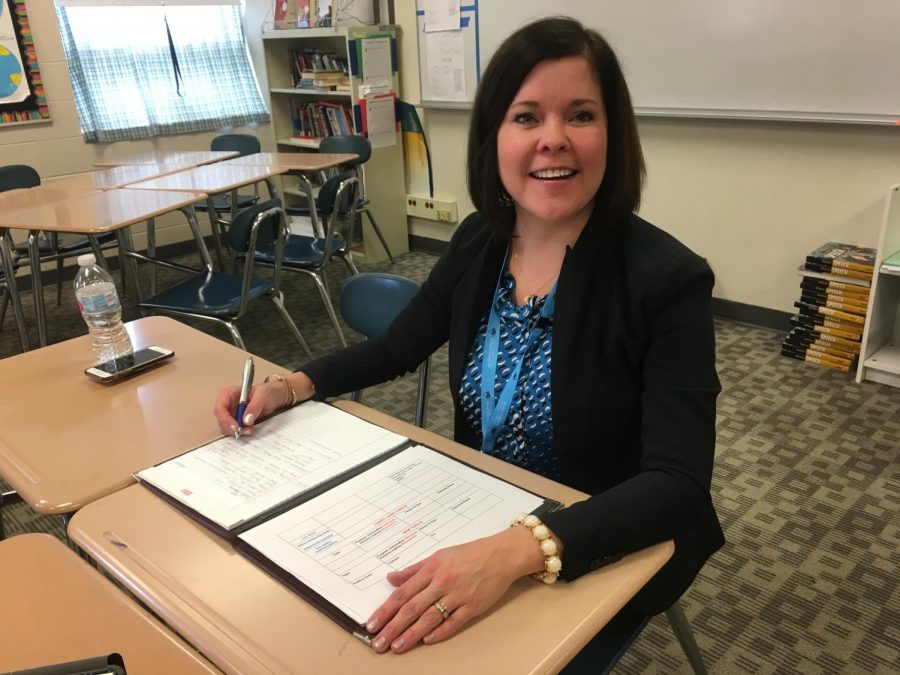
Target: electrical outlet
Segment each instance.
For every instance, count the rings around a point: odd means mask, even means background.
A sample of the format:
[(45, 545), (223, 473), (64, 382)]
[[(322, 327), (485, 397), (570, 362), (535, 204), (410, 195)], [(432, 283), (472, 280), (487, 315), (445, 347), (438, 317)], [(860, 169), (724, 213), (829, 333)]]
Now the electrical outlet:
[(458, 218), (457, 213), (457, 205), (455, 201), (449, 201), (431, 198), (418, 195), (406, 195), (407, 203), (406, 209), (408, 216), (416, 217), (450, 223), (456, 222)]

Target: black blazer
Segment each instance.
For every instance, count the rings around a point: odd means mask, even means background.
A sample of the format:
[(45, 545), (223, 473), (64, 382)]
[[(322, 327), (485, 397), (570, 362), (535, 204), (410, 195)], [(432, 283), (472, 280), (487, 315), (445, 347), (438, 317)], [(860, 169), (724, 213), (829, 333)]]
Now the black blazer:
[[(573, 247), (568, 248), (558, 280), (552, 344), (552, 410), (555, 448), (561, 463), (563, 482), (594, 496), (543, 518), (564, 545), (562, 577), (569, 581), (648, 545), (674, 538), (675, 555), (634, 600), (635, 607), (648, 614), (665, 610), (684, 592), (706, 560), (725, 541), (709, 495), (715, 442), (715, 401), (720, 388), (715, 368), (714, 331), (710, 303), (714, 277), (706, 262), (669, 235), (634, 215), (613, 227), (592, 218)], [(477, 436), (461, 412), (458, 389), (477, 328), (489, 309), (508, 243), (493, 236), (479, 213), (466, 217), (420, 290), (382, 336), (330, 353), (299, 368), (315, 383), (318, 398), (324, 398), (376, 384), (411, 371), (449, 339), (449, 384), (455, 407), (455, 440), (477, 448)]]

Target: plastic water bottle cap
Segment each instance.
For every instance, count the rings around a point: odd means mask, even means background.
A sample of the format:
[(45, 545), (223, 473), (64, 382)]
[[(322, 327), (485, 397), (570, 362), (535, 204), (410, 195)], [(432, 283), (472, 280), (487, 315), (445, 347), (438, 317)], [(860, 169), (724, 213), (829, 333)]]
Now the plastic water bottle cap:
[(97, 262), (94, 253), (86, 253), (88, 254), (83, 254), (77, 257), (77, 263), (82, 267), (88, 267), (93, 265)]

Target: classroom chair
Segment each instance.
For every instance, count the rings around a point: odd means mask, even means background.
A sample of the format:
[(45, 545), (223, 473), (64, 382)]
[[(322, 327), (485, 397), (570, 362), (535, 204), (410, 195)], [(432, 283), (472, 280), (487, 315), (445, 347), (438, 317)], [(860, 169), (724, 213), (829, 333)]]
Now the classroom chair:
[[(359, 273), (351, 257), (351, 247), (357, 199), (358, 180), (353, 172), (346, 172), (329, 178), (320, 189), (318, 199), (326, 215), (324, 226), (319, 222), (313, 222), (314, 233), (324, 232), (324, 236), (289, 234), (284, 247), (282, 270), (307, 274), (313, 279), (330, 319), (342, 345), (347, 345), (330, 298), (326, 270), (328, 264), (334, 257), (339, 259), (347, 266), (352, 276)], [(256, 248), (255, 259), (262, 264), (272, 266), (274, 258), (274, 242), (266, 247)], [(312, 210), (311, 216), (317, 220), (317, 210)]]
[[(419, 284), (407, 278), (383, 273), (363, 273), (351, 277), (345, 282), (340, 295), (340, 303), (341, 315), (349, 326), (367, 338), (373, 337), (384, 332), (419, 289)], [(419, 368), (415, 421), (416, 426), (424, 428), (426, 413), (430, 356)], [(362, 392), (354, 392), (353, 400), (360, 400)]]
[[(228, 243), (234, 254), (243, 258), (242, 273), (216, 272), (208, 265), (205, 271), (158, 293), (140, 303), (141, 310), (180, 317), (190, 317), (224, 325), (229, 331), (236, 346), (245, 350), (245, 345), (235, 322), (245, 314), (249, 303), (261, 298), (269, 299), (308, 357), (312, 359), (312, 354), (305, 340), (284, 306), (283, 294), (280, 289), (280, 278), (285, 241), (288, 233), (286, 216), (278, 200), (270, 200), (240, 211), (232, 221), (228, 233)], [(272, 246), (272, 278), (264, 279), (254, 276), (257, 265), (254, 257), (246, 252)]]
[[(92, 251), (90, 240), (86, 236), (74, 235), (62, 235), (54, 233), (40, 233), (38, 237), (38, 248), (41, 262), (55, 261), (57, 300), (57, 305), (61, 305), (62, 281), (62, 272), (65, 260)], [(28, 165), (8, 165), (0, 167), (0, 191), (36, 187), (42, 183), (38, 172)], [(100, 247), (104, 249), (117, 245), (115, 233), (105, 233), (96, 238)], [(28, 243), (13, 244), (12, 249), (19, 258), (28, 258)], [(101, 264), (106, 267), (102, 254), (98, 258)]]
[[(370, 142), (366, 137), (359, 135), (340, 135), (323, 138), (319, 145), (319, 153), (351, 153), (359, 155), (357, 159), (346, 163), (347, 166), (352, 168), (357, 178), (360, 178), (357, 168), (369, 160), (372, 151)], [(357, 199), (356, 208), (357, 212), (366, 214), (376, 235), (393, 265), (394, 260), (389, 247), (369, 208), (370, 201), (361, 190)], [(288, 213), (296, 215), (309, 215), (309, 206), (291, 206), (286, 209)], [(327, 214), (327, 209), (323, 209), (324, 205), (317, 198), (315, 206), (321, 216)]]

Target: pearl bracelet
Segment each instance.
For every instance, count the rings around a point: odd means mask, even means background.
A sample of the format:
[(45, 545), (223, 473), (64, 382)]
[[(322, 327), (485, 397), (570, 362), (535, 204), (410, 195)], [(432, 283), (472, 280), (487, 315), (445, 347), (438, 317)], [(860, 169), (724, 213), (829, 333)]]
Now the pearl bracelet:
[(521, 514), (513, 520), (510, 527), (515, 527), (521, 525), (529, 528), (540, 545), (544, 558), (544, 571), (532, 574), (532, 577), (548, 585), (553, 583), (558, 579), (562, 565), (558, 552), (558, 548), (555, 541), (551, 536), (550, 530), (541, 521), (537, 516), (530, 514)]
[(276, 380), (282, 382), (286, 386), (288, 394), (291, 400), (290, 403), (285, 405), (284, 407), (293, 407), (297, 402), (297, 396), (295, 390), (289, 380), (280, 374), (274, 373), (269, 375), (264, 379), (264, 383), (268, 383), (272, 380)]

